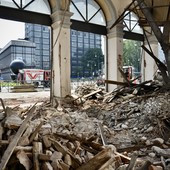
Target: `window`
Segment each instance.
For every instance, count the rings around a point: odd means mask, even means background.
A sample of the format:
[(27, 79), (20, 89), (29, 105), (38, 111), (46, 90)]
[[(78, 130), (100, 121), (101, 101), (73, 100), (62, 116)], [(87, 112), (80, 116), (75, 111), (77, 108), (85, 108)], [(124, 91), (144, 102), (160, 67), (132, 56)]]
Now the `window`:
[[(106, 26), (105, 18), (103, 13), (99, 5), (93, 0), (72, 0), (71, 3), (70, 7), (70, 11), (74, 13), (74, 15), (70, 18), (72, 19), (82, 21), (89, 23), (94, 23), (100, 25)], [(82, 10), (77, 10), (77, 9), (81, 9)]]
[(16, 53), (22, 53), (22, 47), (16, 47)]
[(36, 43), (40, 43), (40, 38), (35, 38), (34, 41)]
[(83, 32), (78, 31), (78, 37), (83, 37)]
[(139, 25), (138, 24), (138, 17), (132, 12), (126, 11), (125, 14), (126, 15), (123, 21), (124, 25), (125, 25), (124, 30), (132, 32), (140, 33), (144, 33), (143, 32)]
[(73, 52), (77, 52), (77, 48), (74, 48), (73, 46), (72, 50)]
[(43, 49), (49, 49), (49, 45), (43, 44)]
[(82, 37), (80, 38), (79, 36), (78, 41), (79, 42), (83, 42), (83, 38)]
[(32, 49), (30, 48), (25, 48), (26, 52), (27, 53), (31, 53), (32, 51)]
[(72, 42), (72, 47), (76, 47), (77, 45), (77, 43), (73, 41)]
[(89, 43), (89, 39), (84, 39), (84, 43)]
[(47, 51), (43, 50), (43, 55), (49, 55), (49, 51)]
[[(86, 68), (85, 69), (82, 63), (82, 58), (89, 49), (90, 48), (95, 48), (95, 46), (101, 48), (101, 35), (98, 35), (101, 34), (107, 34), (100, 31), (96, 30), (98, 34), (91, 33), (88, 31), (93, 29), (91, 29), (92, 24), (99, 25), (101, 26), (96, 26), (96, 28), (102, 27), (106, 30), (106, 24), (104, 15), (101, 8), (100, 7), (97, 3), (99, 1), (91, 0), (71, 0), (70, 9), (70, 11), (74, 13), (73, 14), (71, 18), (73, 22), (72, 26), (71, 35), (71, 59), (76, 59), (76, 67), (72, 66), (72, 77), (86, 76), (85, 72)], [(80, 21), (84, 22), (88, 24), (87, 28), (88, 29), (84, 28), (80, 30), (87, 30), (87, 32), (80, 31), (76, 26), (76, 23), (74, 27), (74, 20)], [(78, 67), (81, 70), (79, 76), (78, 76), (77, 72)], [(77, 43), (77, 47), (75, 48), (73, 41)], [(74, 63), (73, 61), (71, 64)], [(75, 73), (76, 75), (73, 74)]]
[(49, 56), (47, 56), (43, 55), (43, 61), (49, 61)]
[(43, 38), (49, 38), (49, 34), (47, 33), (43, 33)]
[(94, 39), (94, 34), (92, 33), (90, 33), (90, 39)]
[(43, 39), (43, 44), (48, 44), (49, 46), (50, 42), (49, 39)]
[(76, 37), (72, 37), (72, 41), (77, 41), (77, 38)]
[(89, 44), (84, 43), (84, 48), (89, 48)]
[(78, 47), (82, 47), (81, 48), (83, 47), (83, 43), (78, 43)]
[(24, 10), (36, 12), (46, 14), (51, 14), (50, 6), (49, 5), (48, 1), (36, 0), (37, 1), (33, 0), (32, 1), (30, 0), (14, 0), (16, 1), (8, 0), (1, 0), (0, 2), (2, 6), (5, 6), (15, 8), (19, 8), (20, 10)]

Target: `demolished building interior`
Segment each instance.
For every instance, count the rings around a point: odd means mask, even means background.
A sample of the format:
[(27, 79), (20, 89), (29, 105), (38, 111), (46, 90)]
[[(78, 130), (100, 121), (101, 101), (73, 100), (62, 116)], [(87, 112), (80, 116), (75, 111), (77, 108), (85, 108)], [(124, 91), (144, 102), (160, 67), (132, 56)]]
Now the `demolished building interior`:
[[(76, 88), (74, 94), (63, 96), (62, 94), (58, 97), (54, 96), (56, 90), (54, 85), (56, 80), (53, 82), (51, 90), (51, 100), (45, 98), (36, 98), (36, 96), (32, 96), (31, 100), (36, 103), (25, 108), (20, 107), (21, 102), (27, 102), (25, 98), (20, 101), (0, 98), (1, 105), (0, 116), (0, 170), (25, 170), (41, 170), (114, 170), (170, 170), (170, 111), (169, 107), (170, 97), (169, 89), (170, 75), (170, 0), (131, 0), (125, 7), (108, 29), (112, 29), (118, 24), (122, 23), (125, 16), (130, 12), (134, 12), (138, 17), (138, 24), (141, 26), (147, 46), (142, 45), (143, 50), (154, 60), (158, 68), (162, 74), (162, 81), (147, 80), (135, 85), (134, 80), (128, 80), (121, 68), (117, 69), (123, 80), (122, 82), (116, 80), (106, 79), (104, 83), (118, 85), (113, 90), (107, 91), (103, 88), (96, 86), (96, 84), (82, 84)], [(154, 34), (157, 40), (160, 44), (165, 56), (166, 64), (159, 60), (152, 50), (148, 37)], [(57, 51), (60, 50), (62, 44), (59, 43)], [(60, 38), (53, 41), (57, 44)], [(57, 2), (62, 6), (62, 2)]]

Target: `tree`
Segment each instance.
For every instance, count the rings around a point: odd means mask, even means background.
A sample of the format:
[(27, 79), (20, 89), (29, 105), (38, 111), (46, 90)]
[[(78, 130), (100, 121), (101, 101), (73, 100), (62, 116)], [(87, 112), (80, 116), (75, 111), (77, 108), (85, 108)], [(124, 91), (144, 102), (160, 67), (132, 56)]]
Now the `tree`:
[(141, 63), (140, 59), (141, 55), (141, 42), (139, 41), (128, 40), (124, 40), (123, 45), (123, 65), (129, 66), (133, 66), (134, 67), (136, 71), (140, 72), (141, 66), (140, 61)]
[(104, 56), (101, 49), (99, 48), (93, 48), (92, 50), (92, 48), (87, 50), (82, 58), (82, 63), (83, 69), (86, 74), (85, 76), (96, 76), (100, 74), (101, 74), (102, 68), (104, 61)]

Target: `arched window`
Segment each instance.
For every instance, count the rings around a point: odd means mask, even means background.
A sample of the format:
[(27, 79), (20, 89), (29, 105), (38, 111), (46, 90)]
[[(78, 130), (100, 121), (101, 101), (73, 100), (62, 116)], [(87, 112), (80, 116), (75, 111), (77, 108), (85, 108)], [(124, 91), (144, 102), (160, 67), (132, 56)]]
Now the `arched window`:
[(70, 18), (73, 19), (81, 21), (88, 23), (94, 23), (94, 24), (106, 26), (105, 18), (103, 13), (100, 7), (95, 1), (91, 0), (72, 0), (71, 3), (70, 7), (70, 11), (74, 13), (74, 15)]
[(107, 31), (106, 30), (106, 23), (104, 14), (100, 6), (93, 0), (71, 0), (70, 11), (74, 14), (71, 18), (71, 23), (72, 21), (71, 28), (71, 74), (72, 78), (89, 77), (94, 77), (101, 76), (103, 73), (104, 56), (102, 51), (103, 45), (103, 36), (101, 35), (106, 35)]
[(48, 1), (38, 0), (1, 0), (0, 2), (0, 6), (4, 6), (8, 7), (13, 8), (24, 10), (36, 12), (46, 14), (51, 14), (51, 12), (50, 7)]
[(133, 12), (127, 11), (126, 10), (125, 16), (123, 22), (123, 23), (125, 27), (124, 28), (125, 31), (136, 32), (134, 33), (139, 33), (143, 34), (143, 32), (141, 28), (138, 24), (138, 18)]
[(141, 44), (142, 43), (144, 39), (143, 35), (143, 31), (141, 27), (139, 26), (138, 22), (138, 18), (135, 13), (134, 13), (130, 11), (126, 11), (125, 14), (124, 21), (123, 19), (124, 28), (124, 32), (123, 51), (123, 59), (124, 71), (128, 69), (133, 68), (133, 72), (129, 73), (131, 75), (129, 76), (134, 78), (139, 76), (140, 75), (141, 67), (141, 59), (142, 55)]
[(72, 26), (71, 24), (71, 29), (75, 29), (76, 30), (89, 32), (96, 33), (101, 35), (105, 35), (107, 34), (106, 27), (106, 23), (104, 14), (102, 11), (101, 7), (93, 0), (72, 0), (70, 6), (70, 10), (73, 14), (73, 16), (71, 18)]

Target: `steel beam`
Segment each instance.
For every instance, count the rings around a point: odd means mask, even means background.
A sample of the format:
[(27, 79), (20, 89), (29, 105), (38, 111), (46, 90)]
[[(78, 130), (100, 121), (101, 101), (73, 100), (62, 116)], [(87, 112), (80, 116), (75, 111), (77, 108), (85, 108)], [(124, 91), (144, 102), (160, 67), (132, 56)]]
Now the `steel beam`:
[(82, 31), (87, 32), (89, 32), (102, 35), (106, 35), (107, 33), (106, 27), (101, 25), (92, 24), (86, 23), (81, 21), (71, 20), (72, 24), (71, 25), (71, 29)]
[(2, 6), (0, 6), (0, 18), (5, 19), (16, 21), (18, 21), (28, 23), (39, 24), (49, 26), (51, 26), (52, 21), (51, 20), (50, 15), (44, 14), (33, 12), (28, 11), (20, 9), (11, 8)]

